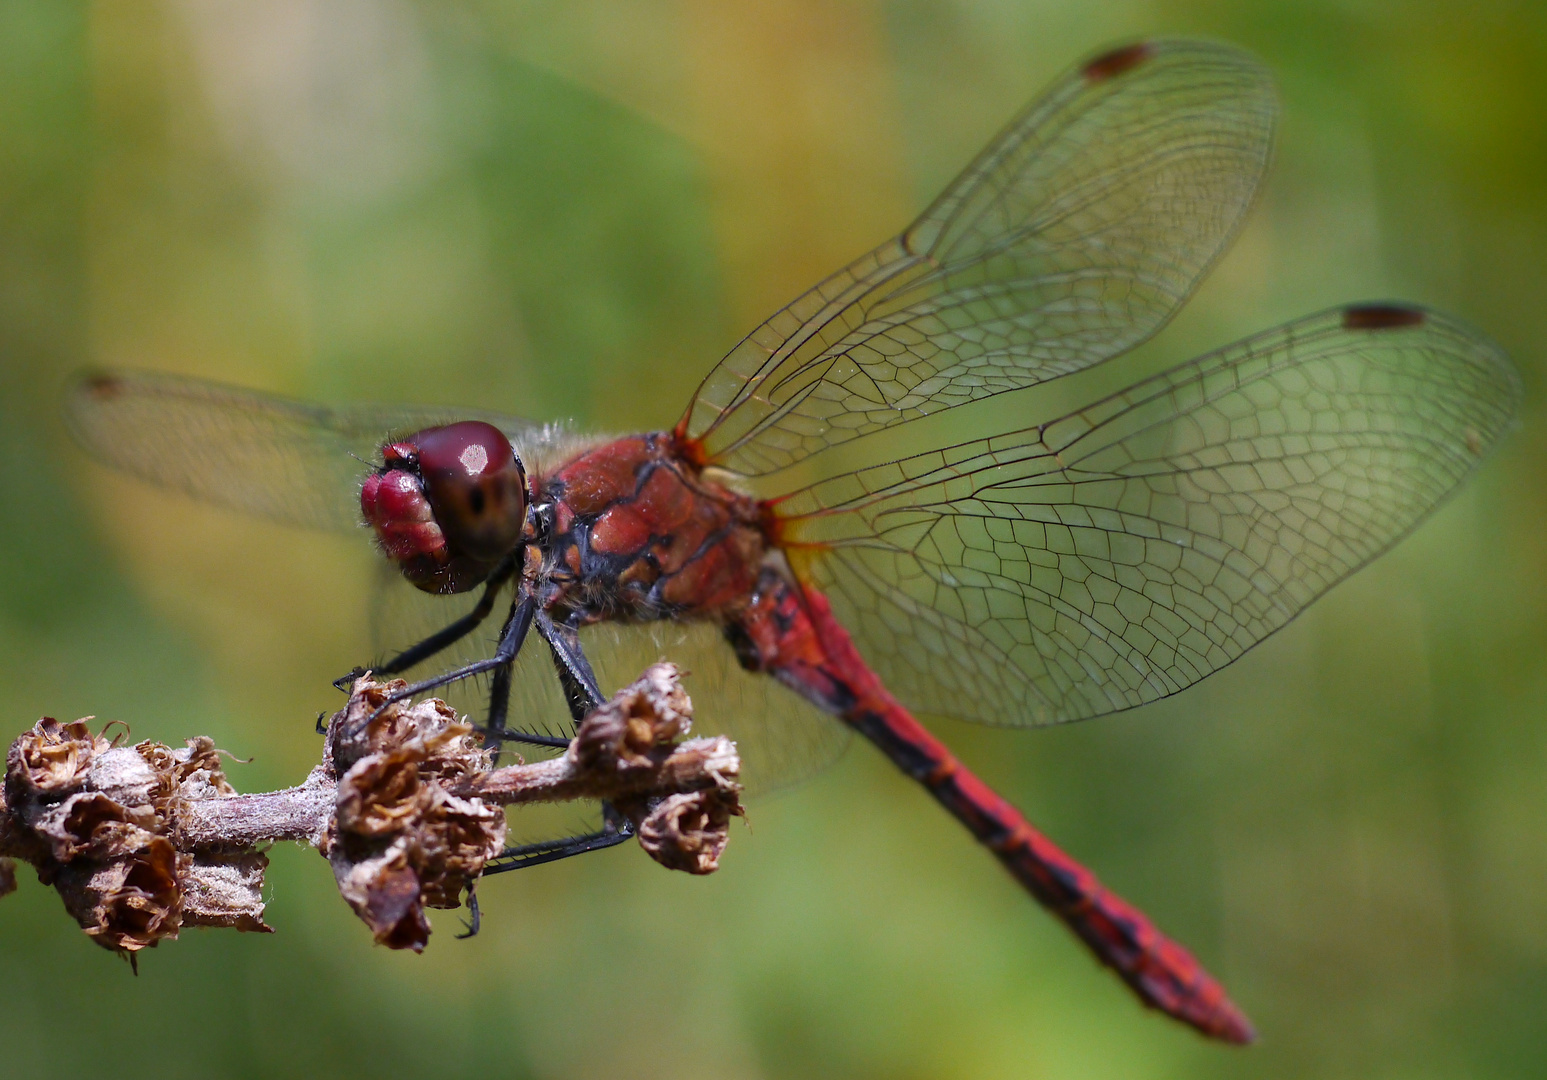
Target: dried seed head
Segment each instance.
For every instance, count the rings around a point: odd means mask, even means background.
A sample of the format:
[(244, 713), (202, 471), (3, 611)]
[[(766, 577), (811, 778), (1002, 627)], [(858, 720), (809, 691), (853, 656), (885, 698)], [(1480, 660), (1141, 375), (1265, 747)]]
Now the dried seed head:
[(106, 948), (131, 953), (156, 944), (161, 938), (178, 936), (183, 896), (178, 881), (180, 863), (192, 861), (190, 856), (179, 855), (165, 838), (155, 837), (141, 851), (103, 863), (89, 860), (72, 861), (59, 869), (55, 884), (67, 908), (89, 936)]
[(130, 954), (177, 935), (186, 911), (197, 923), (263, 931), (262, 870), (267, 861), (261, 854), (185, 853), (175, 848), (178, 814), (192, 801), (235, 794), (223, 776), (210, 739), (195, 739), (180, 751), (152, 741), (121, 748), (100, 735), (92, 736), (83, 720), (64, 726), (47, 717), (13, 743), (7, 755), (5, 831), (35, 847), (26, 853), (44, 883), (54, 883), (66, 906), (89, 936), (105, 947)]
[(356, 762), (340, 780), (337, 807), (337, 826), (344, 833), (368, 838), (394, 835), (415, 824), (422, 813), (427, 794), (419, 778), (419, 768), (426, 756), (412, 748), (401, 748), (394, 751), (369, 755)]
[(336, 878), (342, 895), (371, 930), (376, 943), (395, 949), (409, 948), (421, 952), (432, 930), (424, 914), (419, 876), (409, 864), (407, 845), (400, 841), (389, 846), (384, 852), (356, 861), (332, 858)]
[(85, 719), (62, 725), (51, 717), (46, 717), (12, 743), (7, 760), (7, 794), (10, 805), (19, 806), (25, 796), (36, 798), (60, 797), (80, 789), (84, 785), (96, 753), (111, 748), (108, 740), (90, 735)]
[(649, 667), (641, 677), (588, 715), (578, 731), (569, 752), (577, 764), (585, 768), (640, 767), (652, 764), (650, 752), (687, 734), (691, 729), (691, 701), (681, 685), (679, 672), (674, 664), (660, 663)]
[(637, 829), (640, 846), (653, 858), (666, 867), (698, 875), (711, 873), (718, 868), (718, 860), (727, 844), (731, 817), (743, 815), (736, 793), (713, 789), (675, 794), (659, 801), (640, 819)]
[(348, 706), (333, 718), (329, 730), (330, 759), (344, 771), (338, 782), (335, 820), (323, 845), (343, 895), (382, 945), (422, 950), (431, 932), (424, 907), (455, 907), (486, 861), (503, 849), (506, 822), (501, 808), (474, 797), (453, 796), (451, 788), (468, 776), (488, 770), (491, 760), (470, 727), (440, 700), (382, 705), (403, 682), (375, 683), (366, 678), (357, 681)]

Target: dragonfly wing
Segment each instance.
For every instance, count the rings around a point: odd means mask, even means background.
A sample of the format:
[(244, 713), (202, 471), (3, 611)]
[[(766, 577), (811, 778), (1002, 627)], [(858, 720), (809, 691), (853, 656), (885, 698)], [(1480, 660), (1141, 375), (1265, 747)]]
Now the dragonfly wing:
[(807, 779), (837, 759), (849, 744), (849, 729), (767, 675), (745, 671), (739, 664), (718, 623), (695, 621), (623, 625), (605, 622), (582, 632), (582, 640), (605, 692), (611, 692), (636, 679), (649, 664), (667, 659), (687, 673), (684, 684), (694, 704), (694, 730), (697, 735), (726, 735), (737, 743), (742, 759), (743, 782), (753, 796)]
[[(685, 684), (694, 704), (696, 734), (725, 735), (736, 741), (743, 757), (743, 777), (753, 795), (791, 784), (815, 774), (838, 757), (849, 742), (849, 729), (767, 676), (741, 669), (717, 624), (702, 621), (637, 624), (601, 623), (581, 630), (581, 644), (606, 694), (634, 681), (649, 665), (666, 659), (686, 672)], [(445, 597), (417, 591), (397, 573), (383, 573), (375, 591), (372, 621), (378, 657), (389, 657), (454, 621), (476, 603), (476, 595)], [(530, 733), (566, 737), (574, 731), (548, 648), (535, 633), (530, 635), (515, 665), (508, 726)], [(418, 665), (406, 678), (419, 678), (492, 655), (509, 600), (497, 605), (487, 622), (455, 645)], [(480, 676), (435, 691), (462, 714), (480, 717), (487, 711), (488, 679)], [(528, 761), (550, 755), (539, 747), (510, 745)]]
[(1277, 103), (1268, 73), (1248, 54), (1220, 44), (1163, 40), (1112, 52), (1067, 74), (1018, 116), (906, 232), (821, 283), (751, 333), (705, 379), (676, 431), (702, 460), (750, 477), (776, 471), (825, 448), (938, 411), (1089, 367), (1133, 347), (1159, 329), (1183, 303), (1238, 229), (1268, 162)]
[(796, 572), (827, 594), (864, 655), (901, 700), (923, 712), (998, 724), (1027, 725), (1077, 719), (1131, 707), (1175, 693), (1234, 660), (1335, 584), (1406, 534), (1468, 475), (1511, 425), (1522, 393), (1515, 369), (1493, 344), (1445, 317), (1415, 308), (1382, 305), (1339, 309), (1309, 317), (1204, 356), (1052, 423), (828, 479), (777, 502), (783, 539)]
[(328, 407), (184, 377), (154, 373), (111, 372), (87, 375), (78, 381), (66, 401), (66, 420), (79, 443), (106, 465), (209, 502), (291, 524), (338, 531), (359, 529), (358, 484), (385, 442), (417, 430), (463, 419), (485, 419), (503, 428), (528, 462), (569, 438), (562, 429), (480, 411), (441, 406), (360, 405)]
[[(741, 754), (743, 780), (750, 794), (764, 793), (809, 778), (838, 758), (849, 743), (849, 729), (767, 676), (742, 670), (718, 625), (710, 622), (665, 622), (638, 624), (601, 623), (581, 630), (581, 642), (604, 693), (611, 693), (638, 678), (649, 665), (666, 659), (686, 672), (684, 684), (693, 702), (695, 735), (726, 735), (737, 742)], [(516, 665), (510, 724), (542, 731), (568, 730), (569, 716), (546, 648), (536, 638), (527, 645)]]

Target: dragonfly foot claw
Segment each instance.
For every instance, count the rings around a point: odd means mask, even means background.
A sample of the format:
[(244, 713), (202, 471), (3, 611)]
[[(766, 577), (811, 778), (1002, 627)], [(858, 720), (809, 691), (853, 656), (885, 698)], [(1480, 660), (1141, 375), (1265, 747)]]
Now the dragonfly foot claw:
[(346, 693), (350, 692), (355, 682), (367, 672), (366, 668), (357, 666), (348, 673), (332, 681), (336, 689)]

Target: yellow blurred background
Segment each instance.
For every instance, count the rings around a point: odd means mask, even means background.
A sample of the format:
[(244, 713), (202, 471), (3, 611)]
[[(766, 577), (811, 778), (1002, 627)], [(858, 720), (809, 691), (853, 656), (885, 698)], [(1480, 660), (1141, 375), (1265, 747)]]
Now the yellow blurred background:
[[(90, 364), (161, 368), (317, 399), (458, 402), (619, 431), (671, 424), (706, 369), (755, 322), (821, 276), (899, 230), (1032, 93), (1089, 52), (1138, 35), (1207, 35), (1252, 48), (1280, 79), (1284, 116), (1275, 166), (1248, 228), (1184, 314), (1153, 342), (1080, 384), (1080, 398), (1306, 312), (1348, 300), (1394, 297), (1434, 304), (1486, 330), (1522, 367), (1528, 397), (1521, 427), (1471, 485), (1413, 537), (1236, 665), (1182, 696), (1120, 716), (1033, 734), (946, 727), (945, 737), (1052, 835), (1199, 954), (1260, 1025), (1259, 1047), (1228, 1051), (1145, 1012), (938, 810), (863, 745), (805, 786), (758, 804), (713, 878), (667, 874), (630, 847), (494, 880), (483, 889), (484, 933), (458, 943), (458, 913), (441, 913), (424, 956), (374, 949), (315, 854), (289, 846), (273, 852), (269, 938), (196, 931), (141, 957), (139, 977), (83, 937), (31, 875), (0, 906), (0, 1068), (6, 1075), (243, 1076), (1318, 1078), (1538, 1077), (1547, 1072), (1547, 558), (1547, 447), (1539, 398), (1547, 323), (1547, 8), (1517, 0), (1083, 0), (570, 0), (276, 0), (272, 3), (15, 0), (0, 7), (0, 692), (12, 734), (42, 715), (112, 718), (169, 743), (202, 732), (253, 763), (233, 770), (244, 791), (296, 783), (318, 756), (311, 718), (338, 701), (327, 681), (365, 656), (370, 553), (361, 543), (299, 533), (191, 504), (88, 465), (64, 435), (57, 404), (68, 373)], [(961, 421), (972, 435), (1031, 422), (1024, 395), (1005, 395)]]

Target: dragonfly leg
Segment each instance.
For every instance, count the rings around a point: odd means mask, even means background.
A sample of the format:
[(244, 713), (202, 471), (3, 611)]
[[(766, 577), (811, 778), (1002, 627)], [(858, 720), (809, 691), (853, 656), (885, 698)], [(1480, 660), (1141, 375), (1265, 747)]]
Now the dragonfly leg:
[(476, 675), (503, 667), (509, 667), (518, 653), (530, 627), (536, 606), (536, 598), (523, 594), (513, 602), (494, 656), (446, 671), (436, 676), (406, 686), (388, 695), (381, 705), (366, 719), (367, 724), (389, 705), (408, 699), (426, 691)]
[(458, 940), (464, 940), (476, 936), (481, 928), (481, 912), (476, 892), (476, 882), (468, 886), (466, 902), (469, 914), (468, 921), (465, 925), (465, 932), (455, 935)]
[(475, 729), (483, 735), (486, 746), (493, 750), (497, 758), (502, 741), (509, 741), (561, 749), (566, 748), (571, 740), (567, 737), (545, 735), (506, 728), (512, 679), (513, 657), (512, 662), (496, 669), (492, 680), (488, 711), (484, 726)]
[[(512, 553), (502, 560), (488, 579), (483, 594), (476, 606), (465, 615), (373, 669), (376, 674), (395, 675), (412, 667), (434, 655), (464, 637), (482, 623), (491, 612), (499, 592), (510, 579), (516, 564), (516, 554)], [(365, 673), (366, 669), (358, 667), (333, 682), (338, 689), (347, 691), (355, 680)]]
[[(554, 622), (545, 612), (539, 611), (536, 616), (538, 631), (549, 644), (555, 667), (575, 724), (577, 728), (586, 716), (605, 702), (593, 670), (580, 644), (577, 631), (574, 627)], [(592, 836), (614, 835), (625, 837), (633, 835), (633, 826), (611, 803), (603, 801), (604, 832)], [(577, 854), (595, 847), (585, 847), (570, 854)], [(607, 842), (596, 846), (612, 846)], [(568, 857), (561, 854), (552, 858)]]
[(485, 715), (485, 721), (482, 733), (485, 747), (492, 752), (494, 764), (498, 764), (504, 736), (506, 718), (508, 714), (513, 667), (513, 662), (496, 669), (491, 680), (489, 703)]
[(603, 809), (604, 821), (602, 829), (592, 833), (555, 840), (523, 845), (509, 848), (486, 863), (483, 872), (485, 876), (547, 863), (614, 846), (625, 841), (634, 835), (634, 828), (630, 822), (605, 803)]
[(545, 612), (538, 612), (536, 616), (538, 631), (548, 643), (573, 720), (577, 726), (586, 715), (604, 703), (604, 698), (594, 673), (581, 647), (575, 628), (554, 622)]

